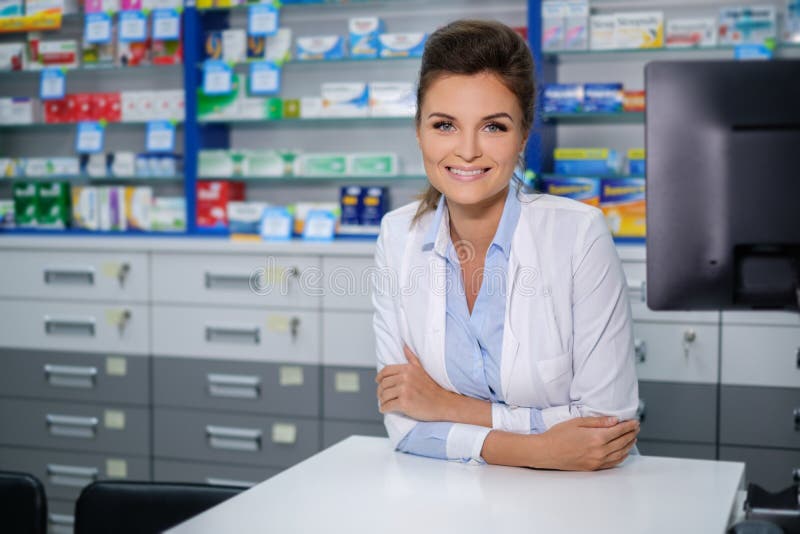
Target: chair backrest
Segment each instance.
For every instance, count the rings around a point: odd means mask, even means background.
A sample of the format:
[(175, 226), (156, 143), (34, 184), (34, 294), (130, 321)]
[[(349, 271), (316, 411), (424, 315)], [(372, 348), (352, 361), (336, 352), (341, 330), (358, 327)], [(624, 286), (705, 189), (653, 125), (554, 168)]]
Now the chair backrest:
[(45, 534), (47, 525), (46, 519), (47, 513), (47, 507), (44, 487), (38, 479), (31, 475), (24, 473), (0, 471), (0, 529), (4, 532), (11, 532), (23, 534)]
[(240, 493), (241, 488), (206, 485), (199, 484), (99, 481), (86, 486), (81, 493), (76, 505), (75, 524), (75, 534), (127, 533), (146, 534), (162, 532)]

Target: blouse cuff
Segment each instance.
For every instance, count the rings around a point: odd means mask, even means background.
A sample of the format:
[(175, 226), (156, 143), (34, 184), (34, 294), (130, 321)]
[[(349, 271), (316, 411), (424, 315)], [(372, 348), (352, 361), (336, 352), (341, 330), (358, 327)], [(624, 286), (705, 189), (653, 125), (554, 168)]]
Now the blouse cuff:
[(447, 458), (451, 460), (456, 460), (468, 463), (484, 464), (481, 454), (484, 442), (491, 429), (484, 427), (474, 425), (460, 424), (453, 424), (448, 434), (446, 448)]

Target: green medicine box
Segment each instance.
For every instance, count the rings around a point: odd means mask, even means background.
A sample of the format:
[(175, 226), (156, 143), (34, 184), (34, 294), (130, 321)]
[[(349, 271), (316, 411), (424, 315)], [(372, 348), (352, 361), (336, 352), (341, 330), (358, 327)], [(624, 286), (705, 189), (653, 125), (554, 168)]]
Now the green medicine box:
[(37, 212), (38, 198), (37, 191), (38, 187), (36, 183), (28, 182), (17, 182), (13, 184), (13, 192), (15, 219), (16, 225), (22, 227), (33, 227), (37, 225)]
[(63, 229), (69, 226), (71, 211), (71, 202), (70, 187), (68, 182), (50, 182), (38, 184), (37, 222), (40, 227), (55, 228)]

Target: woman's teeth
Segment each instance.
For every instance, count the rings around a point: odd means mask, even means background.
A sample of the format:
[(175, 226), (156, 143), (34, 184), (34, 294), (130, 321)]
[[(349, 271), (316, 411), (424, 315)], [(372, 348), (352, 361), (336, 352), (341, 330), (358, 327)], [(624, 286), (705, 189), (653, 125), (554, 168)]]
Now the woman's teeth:
[(484, 173), (486, 169), (466, 170), (457, 169), (452, 167), (448, 169), (454, 174), (467, 177), (474, 176)]

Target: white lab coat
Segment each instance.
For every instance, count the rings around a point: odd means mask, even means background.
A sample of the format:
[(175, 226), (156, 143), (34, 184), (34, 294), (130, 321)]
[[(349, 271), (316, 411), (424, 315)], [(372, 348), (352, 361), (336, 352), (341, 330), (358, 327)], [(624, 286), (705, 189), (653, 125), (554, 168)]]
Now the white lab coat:
[[(520, 217), (511, 243), (500, 371), (503, 398), (508, 406), (493, 405), (493, 428), (522, 433), (530, 432), (529, 410), (516, 417), (514, 407), (541, 408), (546, 428), (574, 417), (611, 414), (623, 419), (634, 418), (638, 405), (638, 388), (635, 370), (631, 316), (625, 279), (612, 237), (599, 209), (574, 201), (548, 195), (522, 195)], [(427, 373), (444, 389), (456, 391), (447, 374), (445, 365), (446, 261), (432, 250), (422, 250), (424, 237), (434, 214), (429, 212), (413, 227), (409, 226), (419, 202), (414, 202), (391, 212), (383, 218), (375, 256), (377, 271), (373, 288), (374, 318), (378, 371), (386, 365), (407, 363), (403, 353), (404, 342), (419, 358)], [(387, 413), (383, 418), (392, 444), (395, 448), (417, 421), (400, 413)], [(449, 238), (449, 224), (446, 212), (433, 248), (444, 251)]]

